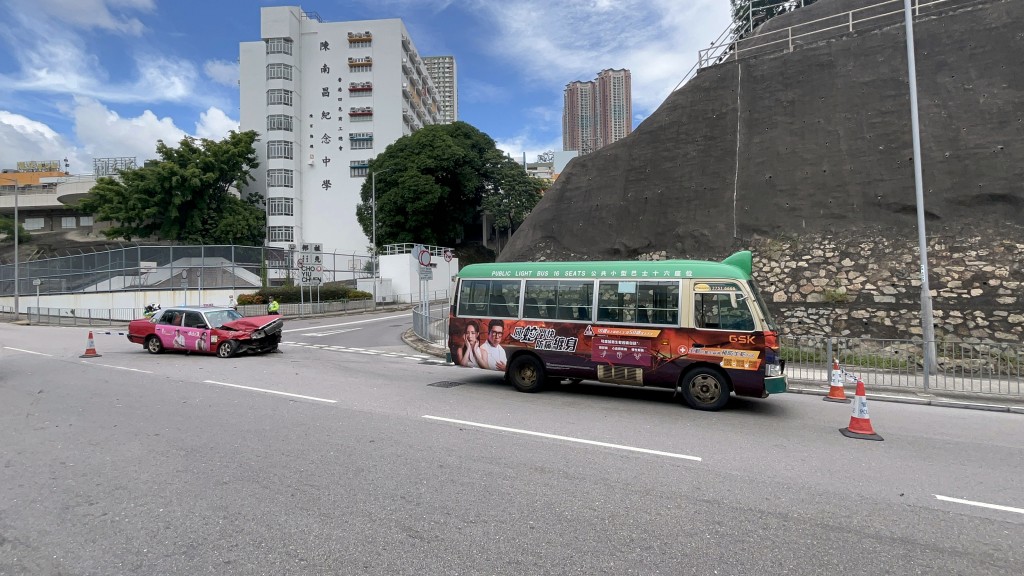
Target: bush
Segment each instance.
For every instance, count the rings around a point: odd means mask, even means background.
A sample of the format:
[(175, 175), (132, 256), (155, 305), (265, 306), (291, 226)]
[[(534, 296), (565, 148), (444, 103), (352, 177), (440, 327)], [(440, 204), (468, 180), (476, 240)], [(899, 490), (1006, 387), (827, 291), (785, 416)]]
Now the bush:
[[(267, 287), (251, 294), (240, 294), (236, 300), (239, 305), (262, 304), (269, 302), (270, 297), (274, 297), (280, 303), (299, 303), (303, 301), (300, 295), (300, 286), (283, 286), (281, 287)], [(324, 285), (319, 290), (320, 300), (324, 302), (347, 300), (357, 300), (372, 299), (372, 294), (344, 285)], [(308, 289), (305, 297), (308, 301)]]

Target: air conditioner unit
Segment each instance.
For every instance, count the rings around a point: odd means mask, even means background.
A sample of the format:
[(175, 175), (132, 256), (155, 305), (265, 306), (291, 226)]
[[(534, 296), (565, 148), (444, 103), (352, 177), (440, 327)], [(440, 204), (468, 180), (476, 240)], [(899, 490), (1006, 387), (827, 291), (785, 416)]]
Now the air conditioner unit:
[(292, 250), (296, 249), (296, 244), (292, 243), (289, 243), (288, 246), (289, 249)]

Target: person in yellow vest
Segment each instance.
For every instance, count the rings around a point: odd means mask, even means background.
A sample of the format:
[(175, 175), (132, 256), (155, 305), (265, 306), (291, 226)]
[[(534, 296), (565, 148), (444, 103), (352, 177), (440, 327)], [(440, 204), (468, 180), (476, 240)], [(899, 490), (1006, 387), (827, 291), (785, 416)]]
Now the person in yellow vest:
[(270, 301), (267, 308), (268, 315), (279, 315), (279, 304), (274, 297), (271, 297)]

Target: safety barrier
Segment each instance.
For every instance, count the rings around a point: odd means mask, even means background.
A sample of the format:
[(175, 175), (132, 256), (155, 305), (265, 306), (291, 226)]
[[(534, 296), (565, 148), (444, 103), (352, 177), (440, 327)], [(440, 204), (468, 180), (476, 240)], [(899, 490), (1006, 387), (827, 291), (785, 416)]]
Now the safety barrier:
[[(786, 362), (785, 373), (793, 380), (829, 383), (833, 358), (848, 371), (855, 373), (871, 388), (883, 387), (924, 390), (924, 358), (922, 341), (909, 340), (833, 337), (817, 336), (785, 337), (781, 339), (782, 355)], [(945, 340), (941, 339), (936, 342), (936, 365), (929, 373), (929, 390), (982, 394), (1024, 396), (1024, 345), (1017, 343)]]

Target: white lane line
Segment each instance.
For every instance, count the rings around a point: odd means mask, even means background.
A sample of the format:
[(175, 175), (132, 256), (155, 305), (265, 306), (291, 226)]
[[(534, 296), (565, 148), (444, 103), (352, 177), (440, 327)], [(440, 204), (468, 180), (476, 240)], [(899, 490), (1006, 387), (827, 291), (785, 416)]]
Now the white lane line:
[(16, 348), (4, 346), (4, 349), (12, 350), (14, 351), (32, 354), (37, 355), (52, 357), (52, 355), (33, 351)]
[(117, 369), (150, 374), (154, 373), (153, 372), (137, 369), (125, 367), (104, 364), (86, 361), (82, 359), (81, 363), (91, 365)]
[(289, 393), (266, 389), (245, 386), (221, 382), (209, 380), (203, 382), (207, 383), (261, 392), (305, 399), (330, 403), (335, 403), (338, 401), (328, 399)]
[(954, 498), (938, 495), (934, 495), (938, 500), (974, 506), (1024, 514), (1024, 508), (1018, 508), (1000, 505), (986, 503), (968, 500)]
[(362, 320), (335, 324), (314, 326), (311, 327), (283, 330), (283, 332), (298, 332), (314, 330), (320, 330), (327, 328), (372, 322), (395, 319), (398, 318), (405, 318), (407, 319), (411, 317), (411, 312), (410, 314), (406, 314)]
[(542, 437), (546, 438), (599, 446), (662, 456), (691, 460), (701, 462), (702, 458), (694, 456), (647, 449), (614, 444), (531, 431), (466, 421), (427, 415), (423, 415), (424, 418), (441, 421), (496, 430)]

